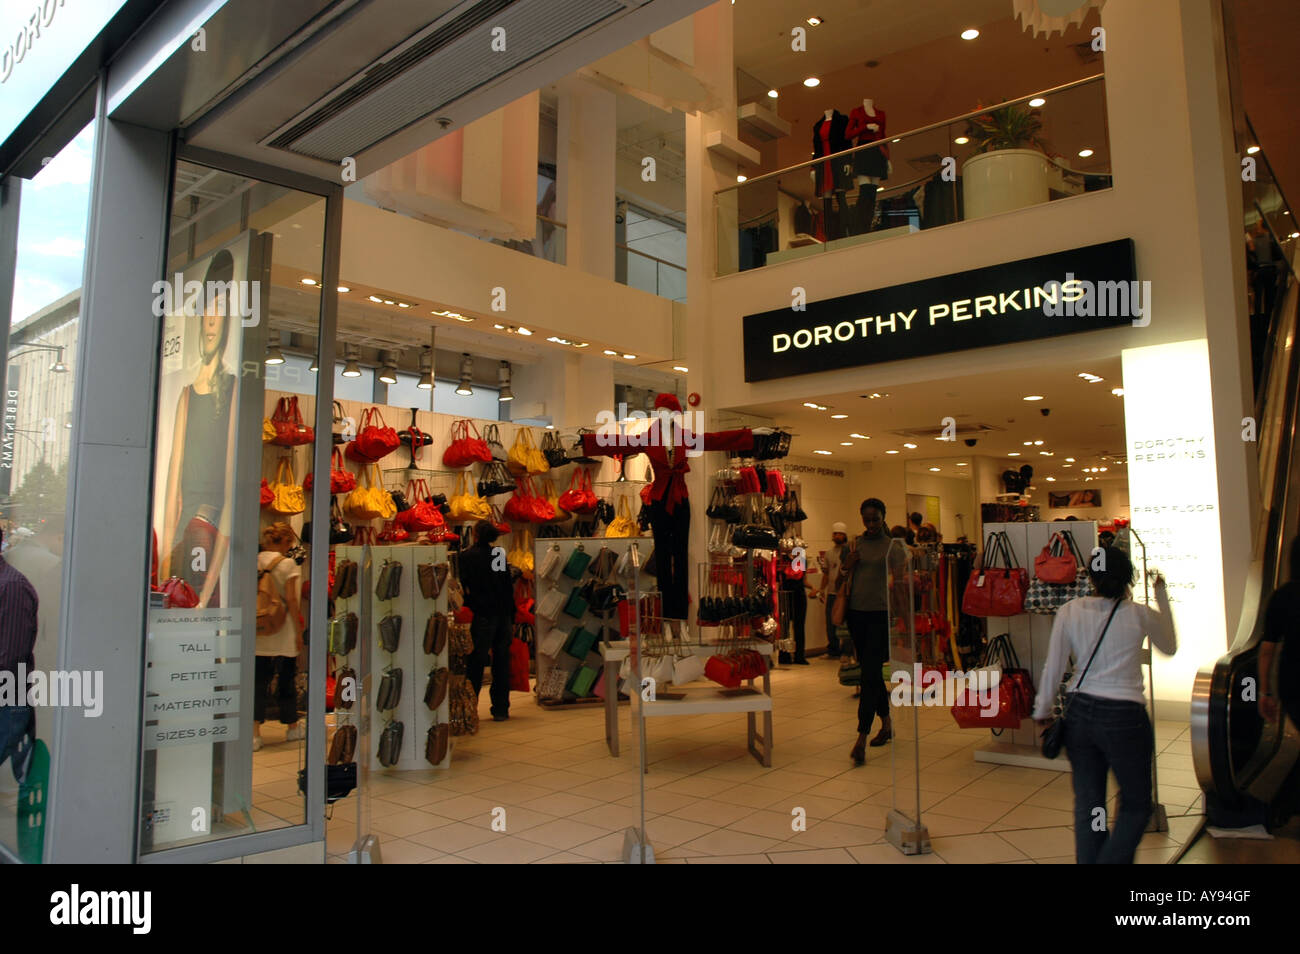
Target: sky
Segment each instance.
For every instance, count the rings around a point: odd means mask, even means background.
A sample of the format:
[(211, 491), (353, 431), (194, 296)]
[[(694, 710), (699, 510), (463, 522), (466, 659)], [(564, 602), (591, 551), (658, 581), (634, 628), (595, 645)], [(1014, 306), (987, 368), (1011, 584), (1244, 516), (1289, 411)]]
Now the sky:
[(79, 288), (81, 284), (90, 196), (93, 144), (93, 123), (88, 126), (40, 171), (33, 180), (22, 182), (16, 272), (11, 324), (16, 324), (52, 302)]

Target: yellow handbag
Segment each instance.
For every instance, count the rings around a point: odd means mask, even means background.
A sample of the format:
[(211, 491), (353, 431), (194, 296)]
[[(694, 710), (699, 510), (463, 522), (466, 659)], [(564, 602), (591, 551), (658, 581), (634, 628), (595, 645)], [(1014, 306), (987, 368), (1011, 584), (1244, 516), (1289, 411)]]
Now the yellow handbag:
[(605, 536), (615, 538), (633, 537), (638, 535), (638, 526), (632, 514), (627, 495), (619, 497), (616, 516), (606, 529)]
[(517, 531), (513, 534), (512, 548), (507, 555), (507, 563), (519, 569), (524, 578), (531, 580), (534, 575), (534, 561), (532, 533), (526, 529), (521, 532)]
[(530, 427), (520, 427), (516, 434), (515, 440), (508, 454), (507, 465), (512, 472), (518, 475), (533, 475), (543, 473), (549, 470), (550, 465), (536, 445)]
[(562, 508), (556, 488), (551, 478), (547, 476), (542, 478), (539, 483), (539, 492), (554, 509), (555, 515), (551, 522), (561, 522), (569, 519), (570, 514)]
[(280, 457), (275, 480), (268, 484), (274, 496), (269, 508), (284, 515), (294, 515), (304, 512), (306, 505), (303, 486), (296, 484), (289, 456)]
[(468, 473), (463, 471), (458, 474), (455, 490), (448, 503), (450, 509), (449, 516), (452, 521), (465, 522), (490, 518), (491, 512), (489, 501), (475, 493), (473, 483)]
[(396, 507), (390, 494), (374, 481), (377, 465), (373, 464), (363, 469), (359, 485), (345, 497), (343, 508), (348, 515), (357, 520), (392, 519), (396, 513)]
[(262, 434), (262, 439), (263, 443), (268, 443), (274, 440), (277, 435), (277, 432), (270, 418), (268, 417), (263, 419)]

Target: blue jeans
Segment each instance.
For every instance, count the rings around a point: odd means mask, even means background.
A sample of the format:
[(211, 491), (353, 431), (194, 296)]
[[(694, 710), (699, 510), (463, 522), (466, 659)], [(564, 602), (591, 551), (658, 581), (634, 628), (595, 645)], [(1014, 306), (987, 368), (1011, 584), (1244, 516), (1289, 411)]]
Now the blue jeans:
[[(1103, 699), (1079, 692), (1069, 704), (1064, 741), (1073, 773), (1076, 856), (1078, 864), (1131, 864), (1152, 812), (1152, 762), (1155, 736), (1145, 706), (1141, 703)], [(1113, 830), (1106, 831), (1106, 790), (1108, 770), (1114, 772), (1119, 786), (1119, 807)]]
[(32, 709), (28, 706), (2, 706), (0, 710), (0, 766), (12, 756), (16, 757), (12, 766), (15, 779), (21, 782), (20, 773), (25, 767), (18, 765), (17, 751), (27, 732), (31, 721)]

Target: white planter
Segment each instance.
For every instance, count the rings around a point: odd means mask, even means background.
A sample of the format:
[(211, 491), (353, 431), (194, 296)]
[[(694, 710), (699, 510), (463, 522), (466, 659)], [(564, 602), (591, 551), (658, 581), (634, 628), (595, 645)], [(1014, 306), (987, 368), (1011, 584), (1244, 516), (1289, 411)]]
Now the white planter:
[(1007, 149), (980, 154), (966, 161), (962, 166), (964, 218), (971, 219), (1043, 203), (1049, 201), (1048, 174), (1048, 160), (1042, 152), (1029, 149)]

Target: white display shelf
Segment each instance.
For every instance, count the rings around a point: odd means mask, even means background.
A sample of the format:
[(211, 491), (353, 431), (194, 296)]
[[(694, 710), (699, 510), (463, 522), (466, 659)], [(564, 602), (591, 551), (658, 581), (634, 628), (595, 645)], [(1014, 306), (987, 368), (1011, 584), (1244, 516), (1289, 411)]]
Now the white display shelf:
[(772, 697), (753, 687), (743, 687), (746, 691), (715, 688), (676, 689), (686, 694), (684, 699), (657, 698), (654, 702), (642, 702), (645, 718), (670, 715), (692, 715), (743, 712), (772, 712)]

